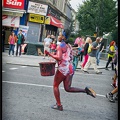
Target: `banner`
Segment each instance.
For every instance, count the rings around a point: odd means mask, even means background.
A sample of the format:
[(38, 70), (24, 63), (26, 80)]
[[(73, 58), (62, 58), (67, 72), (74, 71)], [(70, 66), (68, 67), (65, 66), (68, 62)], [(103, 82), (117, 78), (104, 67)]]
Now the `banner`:
[(46, 16), (48, 7), (48, 5), (46, 5), (42, 4), (29, 1), (28, 8), (27, 12), (30, 13), (32, 13)]
[(24, 0), (3, 0), (3, 6), (7, 8), (20, 9), (24, 9)]
[(2, 15), (2, 25), (5, 26), (15, 27), (19, 27), (20, 19), (20, 17), (16, 16), (14, 16)]
[(23, 36), (24, 34), (25, 40), (27, 38), (27, 34), (29, 27), (29, 26), (20, 25), (19, 27), (18, 34), (21, 29), (22, 31)]

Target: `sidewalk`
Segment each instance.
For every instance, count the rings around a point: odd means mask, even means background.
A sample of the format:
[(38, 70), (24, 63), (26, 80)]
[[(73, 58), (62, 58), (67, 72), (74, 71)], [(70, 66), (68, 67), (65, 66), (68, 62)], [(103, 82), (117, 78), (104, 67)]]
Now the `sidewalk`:
[[(8, 56), (8, 50), (4, 51), (6, 52), (2, 52), (2, 63), (5, 64), (11, 64), (24, 66), (39, 67), (39, 63), (42, 62), (50, 62), (50, 58), (49, 60), (47, 56), (44, 60), (43, 57), (44, 56), (40, 56), (26, 55), (21, 55), (21, 57), (17, 56), (18, 57), (15, 56), (11, 57), (13, 56)], [(107, 61), (105, 60), (100, 60), (100, 65), (96, 67), (99, 69), (104, 69)], [(80, 65), (80, 61), (79, 60), (77, 69), (81, 69)], [(91, 66), (89, 67), (93, 69), (93, 67)], [(57, 63), (56, 66), (57, 68)], [(110, 65), (109, 66), (110, 68)]]

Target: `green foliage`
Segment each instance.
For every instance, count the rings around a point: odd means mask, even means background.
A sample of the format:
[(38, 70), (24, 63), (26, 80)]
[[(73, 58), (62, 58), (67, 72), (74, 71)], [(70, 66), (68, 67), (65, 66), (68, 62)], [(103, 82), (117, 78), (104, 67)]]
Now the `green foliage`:
[(71, 34), (69, 38), (69, 42), (70, 44), (74, 44), (75, 39), (79, 36), (81, 35), (78, 34)]
[(78, 20), (79, 21), (81, 30), (80, 33), (81, 34), (85, 36), (85, 35), (89, 35), (93, 36), (94, 32), (96, 31), (96, 27), (98, 27), (99, 28), (97, 32), (99, 36), (102, 36), (103, 34), (103, 32), (108, 32), (106, 33), (113, 31), (114, 35), (113, 35), (115, 38), (115, 32), (117, 35), (116, 27), (116, 23), (115, 23), (117, 20), (118, 13), (116, 12), (118, 12), (116, 6), (116, 2), (112, 0), (86, 0), (83, 5), (80, 5), (78, 9), (77, 17), (76, 17)]
[(114, 30), (111, 35), (113, 40), (117, 42), (115, 43), (118, 43), (118, 28)]
[(75, 38), (71, 37), (69, 39), (69, 43), (73, 45), (74, 43)]

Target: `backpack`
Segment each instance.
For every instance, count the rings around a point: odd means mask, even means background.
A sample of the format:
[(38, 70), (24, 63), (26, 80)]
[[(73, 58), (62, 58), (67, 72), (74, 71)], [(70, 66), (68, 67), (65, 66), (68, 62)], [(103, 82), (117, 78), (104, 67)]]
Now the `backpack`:
[(86, 52), (91, 53), (92, 49), (90, 48), (92, 48), (92, 44), (89, 44), (88, 51)]

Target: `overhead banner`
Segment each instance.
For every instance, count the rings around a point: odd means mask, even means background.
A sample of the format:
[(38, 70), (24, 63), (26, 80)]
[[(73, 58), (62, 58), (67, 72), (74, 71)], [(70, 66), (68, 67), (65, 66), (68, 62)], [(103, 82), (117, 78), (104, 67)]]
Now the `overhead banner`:
[(24, 9), (24, 0), (3, 0), (3, 6), (7, 8), (20, 9)]
[(59, 28), (63, 28), (62, 29), (64, 28), (63, 23), (59, 20), (51, 16), (50, 17), (51, 21), (50, 19), (50, 24)]
[(46, 16), (48, 7), (48, 5), (46, 5), (34, 2), (29, 1), (28, 8), (27, 12), (30, 13), (32, 13)]
[(2, 25), (5, 26), (15, 27), (19, 27), (20, 19), (20, 17), (16, 16), (14, 16), (2, 15)]
[(44, 22), (44, 16), (36, 14), (29, 14), (29, 21), (34, 22), (35, 22), (43, 24)]

